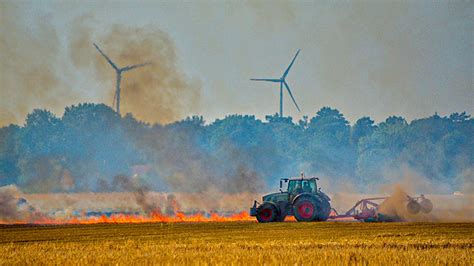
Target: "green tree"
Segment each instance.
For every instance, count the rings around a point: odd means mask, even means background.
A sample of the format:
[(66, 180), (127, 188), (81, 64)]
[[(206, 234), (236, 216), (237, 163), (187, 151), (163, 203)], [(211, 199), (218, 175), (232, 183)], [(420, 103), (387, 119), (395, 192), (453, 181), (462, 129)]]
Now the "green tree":
[(122, 121), (119, 115), (109, 107), (103, 104), (80, 104), (76, 106), (67, 107), (62, 119), (64, 126), (64, 134), (65, 136), (63, 148), (66, 155), (65, 160), (67, 168), (71, 173), (75, 180), (76, 190), (97, 190), (106, 189), (108, 184), (111, 184), (114, 176), (130, 174), (130, 166), (139, 162), (140, 153), (136, 152), (135, 145), (130, 139), (122, 125)]
[(356, 156), (355, 150), (350, 144), (350, 128), (349, 123), (337, 109), (332, 109), (328, 107), (324, 107), (317, 112), (315, 117), (311, 118), (308, 127), (305, 131), (305, 137), (307, 145), (306, 152), (306, 160), (311, 162), (313, 171), (336, 177), (341, 176), (350, 176), (354, 173)]
[(6, 127), (0, 128), (0, 186), (11, 184), (15, 184), (18, 182), (17, 179), (20, 173), (20, 169), (18, 167), (19, 153), (17, 148), (20, 131), (20, 127), (15, 125), (10, 125)]
[(62, 170), (62, 155), (61, 151), (63, 144), (63, 125), (60, 119), (49, 111), (36, 109), (31, 113), (27, 115), (25, 126), (21, 130), (19, 140), (19, 149), (20, 155), (18, 164), (21, 173), (18, 182), (26, 191), (38, 192), (55, 191), (60, 189), (60, 182)]
[(357, 168), (356, 172), (360, 184), (378, 184), (386, 181), (384, 179), (386, 170), (393, 167), (400, 168), (400, 155), (406, 146), (405, 135), (408, 125), (404, 118), (395, 116), (388, 117), (384, 122), (379, 124), (377, 129), (368, 137), (361, 139), (358, 146)]
[(371, 136), (376, 129), (378, 127), (373, 123), (375, 122), (368, 117), (363, 117), (359, 119), (358, 119), (354, 125), (351, 130), (351, 138), (352, 144), (357, 146), (361, 138)]

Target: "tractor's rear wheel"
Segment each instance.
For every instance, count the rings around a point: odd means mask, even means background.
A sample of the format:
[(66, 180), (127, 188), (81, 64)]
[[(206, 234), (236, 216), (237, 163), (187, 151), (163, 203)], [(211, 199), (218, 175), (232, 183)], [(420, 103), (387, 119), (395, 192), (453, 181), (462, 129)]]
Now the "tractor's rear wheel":
[(318, 213), (316, 201), (311, 198), (310, 198), (304, 197), (306, 198), (301, 198), (296, 201), (293, 206), (293, 213), (297, 221), (301, 221), (305, 222), (314, 221), (317, 217)]
[(257, 210), (257, 218), (258, 222), (263, 223), (273, 222), (276, 221), (279, 215), (277, 209), (273, 204), (269, 203), (263, 203)]

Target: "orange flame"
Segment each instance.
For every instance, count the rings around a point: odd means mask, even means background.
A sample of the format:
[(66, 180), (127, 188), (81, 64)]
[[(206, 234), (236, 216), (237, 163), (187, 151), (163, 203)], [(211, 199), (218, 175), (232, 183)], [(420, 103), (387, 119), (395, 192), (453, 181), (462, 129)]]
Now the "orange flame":
[(105, 215), (97, 217), (78, 217), (76, 216), (68, 218), (40, 218), (33, 221), (22, 221), (8, 222), (0, 220), (0, 224), (113, 224), (136, 223), (165, 223), (188, 222), (221, 222), (244, 221), (257, 221), (254, 217), (249, 216), (248, 212), (242, 211), (244, 212), (237, 213), (230, 216), (222, 216), (216, 213), (212, 213), (209, 218), (201, 213), (189, 215), (179, 212), (174, 216), (167, 216), (160, 213), (153, 213), (149, 216), (117, 214), (109, 217)]

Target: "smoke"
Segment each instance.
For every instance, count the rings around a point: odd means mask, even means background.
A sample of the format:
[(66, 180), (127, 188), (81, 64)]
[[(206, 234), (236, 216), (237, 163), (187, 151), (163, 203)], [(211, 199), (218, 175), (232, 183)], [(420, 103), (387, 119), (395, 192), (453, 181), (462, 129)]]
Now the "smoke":
[[(399, 217), (405, 221), (416, 222), (470, 222), (474, 221), (474, 208), (473, 204), (474, 200), (474, 195), (470, 194), (447, 195), (437, 194), (423, 195), (433, 203), (433, 209), (430, 213), (425, 213), (421, 210), (417, 213), (409, 212), (409, 205), (412, 200), (411, 198), (416, 196), (412, 194), (408, 195), (401, 185), (394, 185), (394, 191), (389, 198), (384, 201), (379, 207), (378, 212), (389, 217)], [(420, 204), (421, 199), (417, 200)]]
[(62, 110), (67, 102), (71, 102), (76, 97), (75, 93), (65, 87), (57, 75), (59, 42), (57, 33), (48, 16), (43, 17), (33, 24), (27, 24), (21, 13), (21, 8), (10, 2), (0, 1), (0, 81), (1, 85), (0, 112), (0, 124), (5, 124), (22, 121), (28, 112), (35, 108), (46, 108), (56, 111)]
[(263, 178), (255, 171), (242, 164), (236, 163), (238, 168), (234, 169), (232, 165), (225, 169), (214, 169), (215, 173), (211, 173), (212, 169), (204, 169), (201, 167), (194, 167), (186, 168), (167, 177), (166, 180), (173, 191), (202, 192), (215, 190), (230, 193), (237, 193), (246, 192), (253, 193), (262, 191), (263, 187)]
[(122, 67), (149, 62), (153, 64), (122, 73), (121, 94), (121, 113), (130, 113), (140, 120), (148, 122), (168, 123), (179, 119), (189, 114), (197, 108), (200, 102), (201, 86), (198, 81), (189, 79), (179, 68), (177, 51), (174, 43), (168, 34), (153, 26), (133, 27), (121, 25), (114, 25), (104, 34), (95, 33), (93, 28), (94, 19), (92, 15), (78, 17), (74, 22), (72, 27), (73, 31), (69, 46), (70, 55), (75, 66), (79, 68), (93, 68), (97, 79), (109, 93), (103, 101), (111, 104), (114, 96), (116, 76), (114, 70), (91, 44), (96, 43), (118, 67)]
[[(247, 1), (248, 6), (246, 6), (243, 8), (238, 4), (232, 7), (237, 10), (236, 12), (240, 13), (245, 12), (246, 8), (253, 15), (252, 18), (254, 21), (254, 26), (269, 31), (276, 32), (280, 31), (282, 27), (284, 27), (288, 24), (294, 25), (295, 20), (297, 16), (294, 7), (292, 3), (288, 1), (275, 1), (271, 2), (256, 0), (251, 1)], [(239, 7), (243, 9), (245, 10), (239, 10)]]
[(161, 203), (149, 198), (149, 190), (146, 184), (140, 184), (138, 179), (134, 179), (124, 175), (119, 175), (114, 177), (112, 184), (116, 191), (118, 187), (124, 191), (130, 191), (134, 194), (137, 205), (139, 205), (144, 212), (149, 213), (161, 213), (161, 209), (158, 204)]
[[(459, 179), (465, 180), (461, 190), (452, 193), (451, 185), (437, 181), (434, 181), (405, 165), (404, 165), (395, 170), (393, 168), (385, 172), (382, 178), (385, 182), (369, 189), (365, 189), (369, 194), (360, 194), (356, 185), (352, 183), (350, 179), (338, 178), (332, 182), (326, 178), (322, 179), (318, 184), (322, 187), (324, 192), (328, 192), (331, 196), (331, 206), (336, 209), (339, 213), (343, 213), (351, 208), (358, 201), (365, 198), (388, 197), (387, 199), (381, 202), (378, 211), (384, 218), (388, 219), (392, 218), (412, 222), (470, 222), (474, 221), (474, 194), (472, 190), (472, 181), (469, 180), (470, 171), (465, 171)], [(413, 199), (420, 203), (422, 200), (421, 195), (430, 200), (434, 207), (431, 212), (425, 213), (421, 210), (415, 214), (408, 211), (408, 205)]]
[(8, 186), (0, 187), (0, 223), (8, 223), (22, 221), (33, 221), (41, 219), (43, 217), (41, 213), (37, 212), (33, 206), (32, 207), (24, 197), (23, 199), (23, 194), (19, 191), (17, 187), (13, 185)]
[(4, 220), (8, 221), (10, 220), (19, 218), (20, 214), (17, 211), (16, 206), (17, 200), (19, 193), (18, 189), (14, 186), (9, 186), (5, 187), (0, 187), (0, 220)]
[[(384, 195), (390, 195), (390, 197), (381, 204), (379, 208), (379, 212), (386, 215), (399, 217), (406, 221), (423, 222), (470, 222), (474, 221), (474, 194), (466, 189), (461, 192), (456, 192), (453, 194), (448, 194), (451, 188), (445, 184), (432, 181), (405, 166), (396, 174), (392, 172), (386, 175), (391, 177), (392, 182), (389, 184), (380, 185), (380, 192)], [(416, 214), (409, 213), (406, 205), (410, 202), (409, 197), (416, 197), (423, 193), (433, 204), (433, 210), (429, 213), (420, 212)]]
[(394, 188), (398, 187), (403, 190), (410, 194), (421, 193), (446, 193), (451, 190), (448, 189), (448, 185), (444, 184), (439, 184), (420, 174), (412, 169), (406, 165), (402, 165), (396, 169), (392, 168), (386, 171), (383, 175), (383, 179), (385, 180), (385, 184), (380, 184), (378, 190), (385, 194), (389, 194), (394, 192)]
[(170, 216), (176, 215), (181, 210), (181, 206), (174, 194), (170, 194), (164, 195), (165, 194), (158, 195), (154, 193), (149, 189), (149, 185), (135, 177), (130, 177), (123, 175), (115, 176), (112, 182), (112, 189), (115, 191), (122, 191), (129, 192), (133, 193), (135, 199), (135, 203), (148, 215), (153, 214), (163, 214)]
[[(174, 43), (167, 33), (154, 26), (135, 27), (119, 25), (112, 26), (99, 34), (95, 24), (94, 15), (84, 15), (77, 18), (70, 24), (66, 24), (71, 35), (66, 37), (68, 43), (64, 45), (50, 16), (36, 17), (26, 17), (25, 12), (30, 8), (3, 0), (0, 4), (0, 74), (2, 97), (0, 101), (0, 124), (21, 123), (28, 112), (36, 108), (46, 108), (57, 114), (61, 113), (67, 105), (83, 101), (93, 102), (101, 101), (111, 105), (115, 90), (115, 73), (111, 67), (92, 45), (95, 41), (119, 67), (152, 61), (152, 65), (126, 72), (122, 76), (121, 110), (123, 114), (131, 112), (138, 119), (152, 123), (169, 123), (196, 111), (200, 103), (201, 86), (199, 81), (189, 79), (179, 68), (177, 51)], [(87, 83), (71, 84), (73, 82), (83, 82), (76, 79), (82, 74), (87, 79), (96, 78), (100, 83), (101, 90), (92, 92), (89, 88), (76, 89)], [(64, 53), (65, 46), (69, 54)]]
[(395, 217), (399, 217), (407, 221), (431, 221), (436, 220), (432, 214), (425, 214), (421, 212), (415, 213), (417, 214), (411, 213), (408, 209), (408, 205), (411, 201), (410, 202), (410, 197), (398, 184), (394, 188), (395, 191), (390, 195), (390, 197), (383, 201), (378, 210), (379, 214), (383, 214), (384, 216)]

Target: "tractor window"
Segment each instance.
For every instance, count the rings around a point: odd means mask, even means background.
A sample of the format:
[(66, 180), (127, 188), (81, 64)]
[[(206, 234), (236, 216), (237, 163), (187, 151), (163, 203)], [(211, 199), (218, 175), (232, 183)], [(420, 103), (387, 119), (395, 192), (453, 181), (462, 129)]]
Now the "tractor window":
[(315, 180), (290, 180), (288, 186), (288, 192), (291, 194), (298, 194), (303, 192), (310, 193), (315, 193), (316, 191), (316, 185)]
[(304, 180), (303, 183), (303, 191), (309, 193), (315, 193), (316, 191), (316, 187), (315, 180), (313, 179), (309, 180)]
[(300, 180), (290, 180), (288, 186), (288, 192), (292, 194), (298, 194), (302, 192), (302, 181)]

